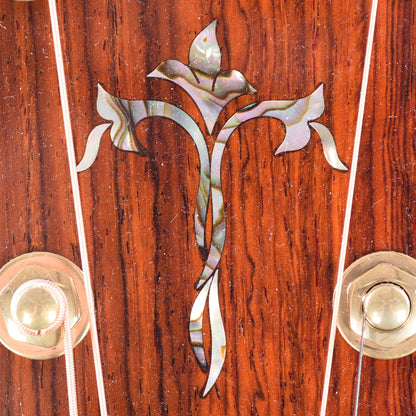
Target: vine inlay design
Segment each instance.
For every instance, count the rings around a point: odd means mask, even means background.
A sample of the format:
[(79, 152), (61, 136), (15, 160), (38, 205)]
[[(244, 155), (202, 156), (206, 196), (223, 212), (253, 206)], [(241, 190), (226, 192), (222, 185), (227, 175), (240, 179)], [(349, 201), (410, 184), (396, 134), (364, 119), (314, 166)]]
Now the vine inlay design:
[[(209, 369), (208, 378), (202, 395), (206, 396), (218, 379), (225, 360), (226, 350), (226, 338), (219, 300), (219, 264), (224, 248), (226, 233), (226, 227), (221, 178), (221, 166), (224, 150), (231, 135), (240, 125), (249, 120), (260, 117), (274, 118), (282, 122), (286, 128), (285, 138), (274, 154), (303, 149), (310, 141), (312, 127), (320, 137), (326, 161), (334, 168), (340, 170), (348, 170), (338, 157), (334, 139), (329, 129), (324, 125), (316, 121), (324, 112), (323, 84), (307, 97), (295, 100), (273, 100), (253, 103), (239, 110), (230, 117), (219, 131), (210, 157), (204, 134), (191, 116), (176, 106), (166, 102), (151, 100), (126, 100), (111, 95), (98, 84), (97, 111), (102, 118), (110, 122), (95, 127), (89, 135), (84, 155), (78, 166), (78, 172), (88, 169), (96, 159), (103, 134), (111, 126), (110, 136), (113, 143), (120, 150), (135, 152), (146, 157), (146, 149), (140, 142), (135, 131), (137, 124), (148, 117), (164, 117), (177, 123), (189, 133), (197, 148), (200, 164), (200, 176), (195, 215), (195, 230), (196, 240), (201, 253), (209, 253), (203, 257), (205, 263), (196, 287), (199, 292), (192, 307), (189, 327), (191, 344), (199, 365), (204, 369)], [(192, 42), (189, 52), (189, 66), (175, 60), (168, 60), (161, 63), (148, 77), (166, 79), (182, 87), (194, 101), (202, 114), (208, 133), (212, 133), (222, 109), (232, 100), (244, 94), (255, 94), (256, 90), (238, 70), (221, 71), (221, 53), (216, 37), (216, 20), (203, 30)], [(202, 327), (204, 312), (208, 306), (211, 335), (211, 354), (209, 364), (206, 357)], [(205, 234), (209, 201), (210, 196), (212, 205), (212, 236), (208, 246)]]

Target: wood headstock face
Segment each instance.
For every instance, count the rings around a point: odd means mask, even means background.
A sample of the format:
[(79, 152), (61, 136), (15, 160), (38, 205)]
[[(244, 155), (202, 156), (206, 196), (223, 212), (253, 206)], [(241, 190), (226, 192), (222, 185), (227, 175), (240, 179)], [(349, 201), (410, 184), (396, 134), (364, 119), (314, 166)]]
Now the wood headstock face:
[[(198, 414), (228, 415), (319, 414), (332, 310), (331, 306), (342, 232), (349, 174), (332, 168), (323, 153), (320, 132), (310, 128), (310, 139), (302, 150), (273, 155), (284, 140), (289, 126), (274, 118), (257, 117), (238, 126), (229, 137), (223, 151), (220, 176), (223, 212), (207, 197), (205, 241), (199, 244), (194, 220), (200, 186), (201, 154), (184, 126), (148, 107), (152, 116), (128, 128), (145, 152), (124, 151), (113, 141), (110, 127), (103, 133), (95, 163), (79, 176), (109, 414), (189, 415)], [(116, 0), (109, 3), (76, 1), (57, 5), (77, 161), (82, 159), (90, 131), (106, 122), (97, 108), (98, 83), (110, 96), (131, 101), (167, 102), (192, 118), (201, 132), (210, 162), (222, 127), (240, 110), (257, 111), (253, 103), (296, 100), (310, 96), (323, 83), (324, 112), (311, 121), (326, 126), (334, 137), (340, 161), (350, 167), (371, 2), (229, 1), (208, 5), (202, 1), (139, 2)], [(0, 208), (3, 213), (1, 264), (30, 251), (48, 251), (64, 256), (81, 266), (47, 4), (46, 0), (19, 2), (0, 0), (0, 124)], [(413, 87), (415, 7), (413, 3), (380, 1), (346, 263), (375, 251), (392, 250), (414, 256), (415, 149), (414, 144), (416, 98)], [(192, 307), (199, 292), (194, 288), (202, 274), (215, 230), (211, 222), (220, 211), (226, 232), (219, 263), (218, 298), (227, 350), (221, 374), (206, 398), (200, 398), (207, 378), (195, 359), (188, 330)], [(2, 406), (11, 414), (67, 414), (64, 360), (32, 361), (17, 356), (3, 348), (0, 352)], [(413, 414), (413, 356), (388, 362), (364, 357), (361, 415)], [(251, 88), (223, 106), (212, 129), (207, 127), (204, 112), (180, 84), (177, 71), (159, 64), (171, 60), (184, 64), (196, 81), (194, 87), (215, 98), (215, 86), (232, 78), (231, 69), (243, 75)], [(328, 401), (328, 414), (351, 414), (358, 354), (338, 335)], [(75, 350), (80, 414), (99, 414), (90, 339), (86, 338)], [(220, 64), (216, 47), (208, 67), (190, 47), (197, 36), (215, 20)], [(207, 314), (202, 324), (208, 363), (213, 342)], [(159, 78), (146, 77), (158, 69)]]

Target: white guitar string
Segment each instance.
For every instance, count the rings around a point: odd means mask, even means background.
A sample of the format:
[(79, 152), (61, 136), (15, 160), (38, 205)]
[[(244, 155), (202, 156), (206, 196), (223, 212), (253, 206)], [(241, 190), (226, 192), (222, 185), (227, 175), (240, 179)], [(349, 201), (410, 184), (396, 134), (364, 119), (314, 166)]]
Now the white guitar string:
[(54, 47), (57, 69), (61, 105), (65, 131), (72, 189), (75, 211), (82, 267), (83, 272), (90, 317), (90, 326), (92, 346), (98, 393), (99, 399), (100, 411), (102, 416), (108, 416), (105, 394), (104, 382), (102, 370), (99, 344), (95, 313), (95, 305), (91, 279), (83, 218), (78, 179), (77, 175), (75, 154), (68, 100), (66, 85), (62, 51), (60, 40), (59, 26), (56, 5), (56, 0), (49, 0), (49, 6)]
[[(44, 279), (35, 279), (24, 282), (13, 295), (10, 306), (12, 318), (20, 331), (32, 336), (42, 336), (51, 334), (58, 330), (64, 324), (64, 345), (68, 396), (69, 412), (70, 416), (78, 416), (76, 384), (75, 370), (73, 354), (73, 345), (69, 307), (68, 301), (66, 296), (62, 289), (54, 282)], [(46, 289), (54, 297), (58, 304), (58, 312), (56, 317), (49, 327), (39, 330), (30, 328), (20, 321), (17, 310), (19, 302), (25, 293), (36, 288)]]
[(333, 303), (333, 309), (328, 350), (324, 380), (320, 416), (325, 416), (326, 412), (329, 388), (335, 343), (337, 325), (337, 321), (345, 262), (350, 224), (357, 169), (363, 122), (369, 75), (377, 11), (378, 4), (378, 0), (373, 0), (366, 48), (364, 65), (356, 127), (352, 160), (345, 214), (337, 277), (336, 285), (334, 290)]

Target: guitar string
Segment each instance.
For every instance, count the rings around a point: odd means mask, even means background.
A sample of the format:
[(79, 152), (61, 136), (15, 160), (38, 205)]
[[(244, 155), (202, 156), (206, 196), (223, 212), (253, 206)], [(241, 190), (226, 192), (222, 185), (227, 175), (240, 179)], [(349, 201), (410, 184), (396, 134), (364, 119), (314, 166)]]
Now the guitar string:
[(361, 385), (362, 365), (364, 349), (364, 339), (366, 324), (366, 315), (367, 317), (364, 300), (363, 302), (363, 319), (361, 335), (360, 346), (358, 365), (357, 377), (355, 397), (354, 411), (353, 416), (357, 416), (358, 414), (359, 400)]
[(341, 294), (342, 280), (345, 266), (345, 262), (350, 224), (357, 169), (363, 122), (370, 67), (378, 4), (378, 0), (372, 0), (371, 14), (367, 41), (360, 96), (352, 159), (344, 221), (337, 277), (333, 298), (333, 308), (328, 347), (328, 352), (325, 371), (320, 416), (326, 416), (327, 403), (335, 343), (337, 324), (337, 320)]
[(53, 40), (57, 69), (60, 97), (67, 149), (73, 197), (77, 229), (80, 248), (80, 253), (90, 319), (90, 324), (91, 338), (97, 387), (99, 400), (100, 412), (102, 416), (107, 416), (107, 407), (106, 403), (104, 381), (103, 377), (98, 336), (95, 314), (95, 304), (91, 278), (89, 264), (82, 210), (79, 186), (76, 168), (76, 164), (74, 144), (72, 132), (68, 98), (66, 86), (62, 51), (61, 46), (56, 4), (56, 0), (49, 0), (49, 7)]

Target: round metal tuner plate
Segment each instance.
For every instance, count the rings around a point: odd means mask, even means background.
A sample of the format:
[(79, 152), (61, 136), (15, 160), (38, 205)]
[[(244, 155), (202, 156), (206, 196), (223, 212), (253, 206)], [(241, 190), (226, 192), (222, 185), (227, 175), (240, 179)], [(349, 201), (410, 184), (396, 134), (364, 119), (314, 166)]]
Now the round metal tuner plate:
[(64, 351), (63, 327), (48, 335), (30, 335), (20, 330), (12, 315), (12, 307), (16, 308), (15, 313), (18, 318), (26, 327), (40, 331), (51, 324), (58, 314), (59, 305), (53, 295), (43, 288), (33, 288), (29, 290), (21, 297), (16, 305), (12, 305), (13, 296), (19, 287), (31, 280), (40, 279), (48, 280), (54, 283), (62, 289), (67, 299), (69, 307), (72, 334), (74, 346), (78, 344), (85, 336), (89, 328), (89, 317), (87, 300), (82, 272), (76, 265), (64, 257), (49, 252), (33, 252), (18, 257), (12, 260), (0, 269), (0, 342), (11, 351), (19, 355), (32, 359), (48, 359), (62, 355)]
[(395, 252), (375, 252), (359, 259), (349, 266), (344, 272), (338, 316), (338, 327), (345, 340), (356, 350), (360, 350), (360, 345), (364, 312), (366, 312), (366, 322), (364, 334), (364, 355), (375, 358), (384, 359), (393, 359), (408, 355), (416, 351), (416, 260), (406, 255)]

